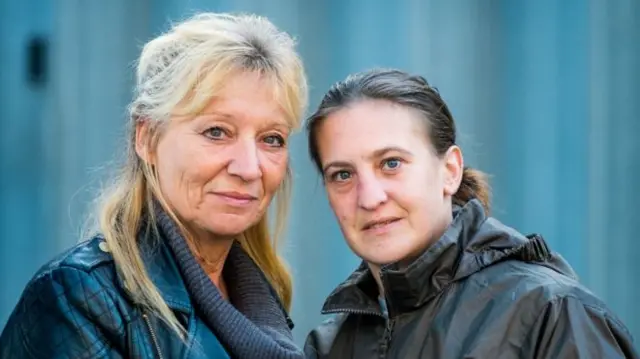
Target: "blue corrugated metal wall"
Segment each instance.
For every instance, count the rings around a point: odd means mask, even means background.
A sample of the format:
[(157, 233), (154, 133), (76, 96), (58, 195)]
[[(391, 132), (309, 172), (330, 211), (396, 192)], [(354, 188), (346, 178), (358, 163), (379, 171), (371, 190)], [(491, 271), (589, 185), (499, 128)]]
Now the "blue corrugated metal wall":
[[(640, 3), (632, 0), (539, 1), (517, 2), (502, 0), (475, 2), (461, 0), (439, 1), (372, 2), (363, 0), (308, 2), (289, 0), (200, 1), (152, 0), (99, 2), (69, 1), (59, 3), (0, 0), (0, 120), (2, 124), (0, 162), (0, 290), (0, 326), (5, 321), (26, 280), (47, 257), (74, 242), (84, 207), (102, 167), (118, 147), (131, 83), (128, 70), (142, 42), (165, 27), (169, 19), (178, 19), (195, 10), (258, 12), (297, 37), (310, 78), (312, 106), (331, 83), (351, 72), (374, 66), (395, 66), (422, 73), (443, 93), (458, 121), (467, 162), (492, 173), (497, 216), (523, 232), (540, 232), (573, 264), (583, 280), (621, 315), (636, 336), (640, 336), (640, 310), (633, 303), (640, 295), (633, 275), (638, 269), (634, 208), (640, 197), (633, 186), (640, 173), (637, 114), (640, 110)], [(296, 337), (301, 342), (305, 333), (322, 319), (318, 312), (324, 297), (358, 262), (343, 242), (320, 183), (307, 157), (305, 137), (299, 136), (292, 143), (292, 159), (295, 172), (295, 195), (286, 252), (295, 276), (294, 318), (297, 322)], [(52, 50), (51, 79), (43, 89), (30, 89), (24, 80), (24, 45), (31, 30), (51, 35)]]

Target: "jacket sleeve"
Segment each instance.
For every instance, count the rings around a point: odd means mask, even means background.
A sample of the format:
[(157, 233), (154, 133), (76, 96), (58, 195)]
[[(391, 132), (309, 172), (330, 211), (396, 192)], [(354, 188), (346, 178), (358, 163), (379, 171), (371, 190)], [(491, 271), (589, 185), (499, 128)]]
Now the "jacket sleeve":
[(59, 267), (51, 271), (46, 272), (34, 278), (27, 286), (0, 336), (0, 359), (17, 358), (118, 358), (123, 357), (119, 338), (123, 338), (124, 322), (108, 290), (90, 273), (70, 267)]
[(531, 335), (533, 352), (525, 357), (540, 359), (583, 358), (606, 358), (610, 359), (623, 358), (640, 358), (633, 345), (632, 337), (624, 325), (610, 313), (602, 308), (585, 304), (575, 297), (565, 297), (556, 299), (548, 304), (535, 322)]

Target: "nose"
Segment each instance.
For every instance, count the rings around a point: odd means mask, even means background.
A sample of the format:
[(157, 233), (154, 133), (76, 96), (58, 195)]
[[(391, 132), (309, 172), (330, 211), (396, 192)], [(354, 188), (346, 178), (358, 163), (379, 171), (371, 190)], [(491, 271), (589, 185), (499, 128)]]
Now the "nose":
[(364, 174), (359, 174), (358, 191), (358, 203), (361, 208), (368, 210), (374, 210), (379, 206), (387, 201), (388, 197), (383, 185), (379, 179), (373, 174)]
[(256, 180), (262, 177), (262, 173), (260, 165), (260, 160), (258, 156), (258, 149), (254, 141), (245, 140), (247, 141), (238, 141), (235, 146), (231, 159), (227, 167), (227, 170), (230, 175), (241, 178), (243, 181), (248, 182)]

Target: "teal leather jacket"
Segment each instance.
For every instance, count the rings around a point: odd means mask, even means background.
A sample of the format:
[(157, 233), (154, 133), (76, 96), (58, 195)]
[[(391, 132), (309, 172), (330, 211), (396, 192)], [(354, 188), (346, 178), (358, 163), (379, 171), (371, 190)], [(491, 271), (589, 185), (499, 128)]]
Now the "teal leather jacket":
[(0, 336), (0, 358), (45, 358), (49, 359), (70, 358), (229, 358), (228, 353), (215, 335), (198, 316), (193, 307), (172, 253), (166, 245), (160, 244), (153, 256), (145, 259), (148, 273), (167, 304), (187, 331), (188, 339), (184, 342), (153, 315), (136, 305), (131, 299), (120, 277), (116, 273), (114, 261), (103, 239), (97, 236), (72, 248), (41, 268), (28, 284)]

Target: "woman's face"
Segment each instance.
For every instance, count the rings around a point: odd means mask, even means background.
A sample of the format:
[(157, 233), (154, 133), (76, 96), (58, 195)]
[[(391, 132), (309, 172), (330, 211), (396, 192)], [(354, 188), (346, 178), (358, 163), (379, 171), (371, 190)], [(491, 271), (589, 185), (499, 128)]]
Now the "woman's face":
[(451, 196), (456, 192), (460, 182), (463, 167), (461, 153), (458, 147), (454, 146), (442, 157), (437, 156), (417, 112), (402, 106), (379, 100), (363, 100), (329, 115), (318, 128), (318, 146), (325, 184), (330, 203), (350, 248), (362, 258), (372, 264), (382, 265), (410, 259), (417, 256), (442, 234), (451, 220)]
[[(173, 118), (161, 135), (157, 147), (150, 157), (157, 170), (161, 192), (168, 203), (180, 218), (195, 232), (205, 231), (216, 236), (230, 237), (241, 233), (259, 221), (263, 216), (270, 202), (286, 175), (288, 160), (286, 144), (291, 130), (285, 114), (273, 97), (272, 87), (256, 73), (248, 72), (232, 77), (218, 96), (214, 98), (201, 114), (194, 118)], [(138, 130), (139, 137), (144, 137), (144, 131)]]

